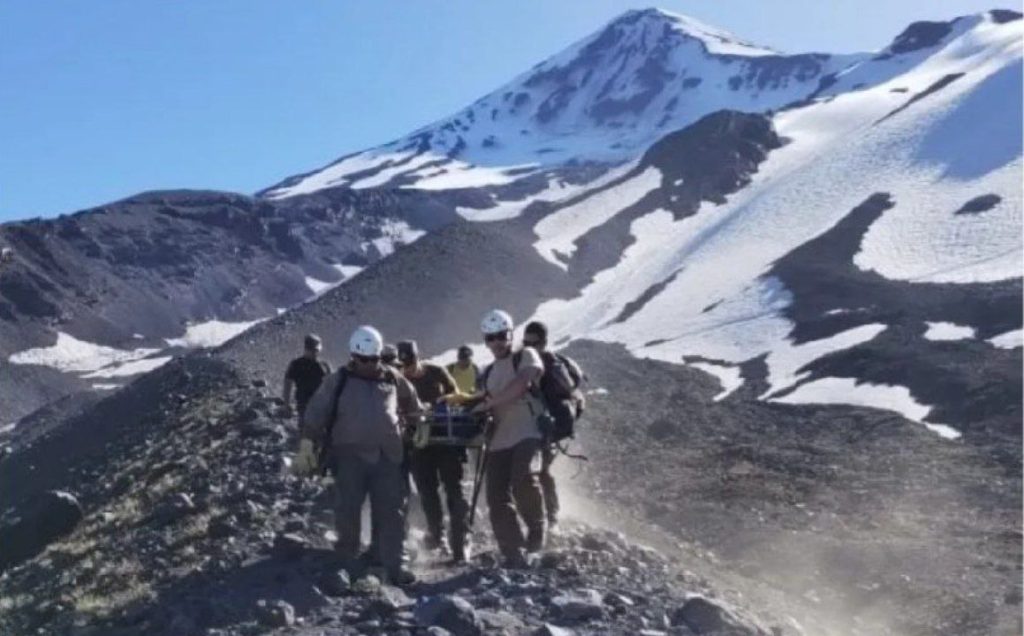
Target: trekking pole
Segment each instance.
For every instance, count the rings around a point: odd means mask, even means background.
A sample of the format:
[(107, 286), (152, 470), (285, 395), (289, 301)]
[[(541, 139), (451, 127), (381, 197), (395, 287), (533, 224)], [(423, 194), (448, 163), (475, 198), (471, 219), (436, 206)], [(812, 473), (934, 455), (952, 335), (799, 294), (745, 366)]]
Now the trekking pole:
[(488, 427), (485, 426), (483, 442), (480, 447), (475, 470), (473, 489), (471, 499), (471, 505), (468, 523), (469, 528), (472, 529), (475, 519), (475, 512), (477, 507), (482, 481), (486, 467), (487, 461), (487, 451), (489, 432)]
[(483, 476), (487, 461), (486, 442), (480, 449), (480, 453), (477, 459), (477, 464), (474, 479), (473, 492), (472, 492), (470, 513), (468, 522), (469, 528), (473, 527), (475, 519), (475, 514), (478, 502)]

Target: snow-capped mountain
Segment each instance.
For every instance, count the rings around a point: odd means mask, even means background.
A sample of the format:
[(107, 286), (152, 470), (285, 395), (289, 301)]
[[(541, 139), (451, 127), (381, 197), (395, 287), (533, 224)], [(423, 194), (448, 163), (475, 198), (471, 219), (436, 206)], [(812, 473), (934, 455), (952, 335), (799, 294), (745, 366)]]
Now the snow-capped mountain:
[[(391, 144), (344, 158), (320, 171), (287, 180), (263, 195), (276, 200), (329, 187), (423, 189), (474, 188), (490, 193), (491, 205), (460, 207), (457, 212), (472, 220), (521, 219), (536, 237), (535, 250), (580, 286), (572, 297), (551, 298), (525, 316), (546, 320), (562, 340), (589, 338), (625, 344), (638, 356), (693, 364), (721, 378), (723, 399), (745, 384), (758, 386), (759, 399), (793, 402), (843, 402), (893, 409), (953, 439), (967, 419), (992, 416), (982, 377), (961, 377), (949, 368), (972, 365), (1012, 382), (1021, 339), (1021, 15), (998, 10), (945, 22), (915, 22), (878, 53), (836, 57), (820, 54), (784, 56), (685, 18), (651, 10), (630, 12), (459, 113)], [(559, 166), (588, 162), (607, 165), (597, 180), (571, 184), (557, 178)], [(774, 131), (774, 141), (753, 123), (705, 116), (721, 108), (764, 113)], [(754, 165), (742, 171), (724, 146), (729, 127), (745, 128), (733, 151)], [(763, 383), (743, 372), (744, 364), (763, 359)], [(902, 358), (890, 361), (892, 341), (899, 339)]]
[(290, 178), (262, 193), (274, 200), (336, 186), (360, 187), (399, 186), (433, 190), (507, 184), (530, 172), (575, 161), (614, 163), (632, 159), (662, 135), (688, 125), (708, 113), (722, 109), (762, 112), (777, 109), (808, 96), (822, 79), (867, 56), (815, 54), (785, 55), (743, 41), (734, 36), (689, 18), (655, 9), (627, 12), (599, 31), (537, 65), (524, 74), (453, 115), (379, 148), (346, 156), (320, 170)]

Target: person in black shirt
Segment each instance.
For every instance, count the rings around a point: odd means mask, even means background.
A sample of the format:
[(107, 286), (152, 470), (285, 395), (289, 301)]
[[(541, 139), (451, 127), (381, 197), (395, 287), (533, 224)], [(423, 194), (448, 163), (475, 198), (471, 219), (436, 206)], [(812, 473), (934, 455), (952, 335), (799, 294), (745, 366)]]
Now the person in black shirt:
[[(466, 537), (468, 532), (468, 501), (462, 488), (464, 465), (467, 459), (465, 448), (454, 446), (429, 446), (410, 450), (412, 476), (417, 487), (427, 524), (426, 548), (431, 549), (442, 548), (444, 540), (444, 515), (439, 494), (439, 485), (444, 487), (450, 524), (448, 542), (454, 562), (464, 562), (467, 557)], [(397, 343), (398, 357), (402, 365), (404, 375), (413, 385), (421, 402), (432, 407), (447, 396), (459, 393), (454, 380), (443, 367), (419, 361), (417, 342), (408, 340)]]
[(292, 396), (294, 391), (295, 409), (298, 413), (300, 429), (303, 422), (303, 416), (308, 402), (322, 382), (323, 378), (330, 374), (332, 370), (328, 363), (319, 359), (322, 343), (320, 337), (314, 334), (308, 334), (304, 340), (304, 351), (303, 355), (291, 361), (287, 368), (284, 380), (282, 397), (286, 408), (292, 409)]

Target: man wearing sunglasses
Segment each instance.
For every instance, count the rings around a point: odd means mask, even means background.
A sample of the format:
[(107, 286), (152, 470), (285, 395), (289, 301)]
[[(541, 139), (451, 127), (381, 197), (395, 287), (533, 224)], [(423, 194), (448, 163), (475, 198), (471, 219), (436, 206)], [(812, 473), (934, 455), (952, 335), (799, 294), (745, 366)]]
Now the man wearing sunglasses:
[(361, 513), (364, 500), (369, 496), (379, 558), (390, 581), (396, 584), (407, 584), (415, 581), (415, 575), (401, 567), (404, 532), (405, 491), (401, 466), (403, 458), (402, 418), (418, 415), (422, 410), (413, 387), (397, 370), (383, 365), (380, 360), (383, 341), (380, 333), (372, 326), (362, 326), (354, 331), (349, 342), (351, 357), (349, 364), (326, 378), (307, 406), (298, 455), (294, 461), (297, 474), (312, 474), (318, 469), (317, 444), (331, 444), (335, 461), (335, 521), (338, 538), (336, 550), (343, 564), (351, 571), (357, 568), (361, 530)]
[[(481, 325), (485, 342), (495, 360), (483, 373), (484, 400), (474, 408), (474, 412), (492, 411), (495, 425), (488, 446), (486, 477), (486, 496), (496, 541), (507, 567), (523, 567), (527, 564), (524, 552), (536, 552), (544, 547), (545, 520), (542, 492), (533, 466), (537, 463), (542, 445), (542, 435), (536, 421), (543, 408), (531, 392), (531, 388), (540, 378), (545, 368), (536, 350), (526, 347), (517, 353), (512, 351), (513, 322), (507, 311), (493, 310), (485, 315)], [(528, 532), (524, 538), (519, 520), (521, 516)]]
[[(444, 489), (450, 525), (448, 543), (453, 561), (457, 563), (465, 562), (469, 504), (462, 488), (464, 464), (467, 460), (465, 447), (456, 446), (429, 445), (410, 450), (410, 466), (427, 523), (426, 548), (432, 550), (444, 548), (444, 514), (439, 493), (440, 486)], [(416, 340), (405, 340), (397, 344), (398, 358), (402, 365), (404, 375), (414, 387), (421, 402), (425, 405), (433, 406), (443, 402), (459, 393), (455, 381), (443, 367), (421, 361)]]

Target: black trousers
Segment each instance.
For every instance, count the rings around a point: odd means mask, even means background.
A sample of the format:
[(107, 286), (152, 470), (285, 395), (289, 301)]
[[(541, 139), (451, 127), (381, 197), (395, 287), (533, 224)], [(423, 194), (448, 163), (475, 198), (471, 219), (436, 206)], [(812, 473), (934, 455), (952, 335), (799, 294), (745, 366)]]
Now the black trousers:
[(448, 446), (428, 446), (425, 448), (412, 450), (410, 455), (412, 476), (417, 488), (427, 524), (427, 531), (435, 539), (440, 540), (444, 535), (444, 516), (439, 491), (443, 486), (450, 521), (449, 536), (449, 545), (454, 552), (464, 548), (467, 533), (469, 505), (462, 484), (466, 459), (465, 448)]

